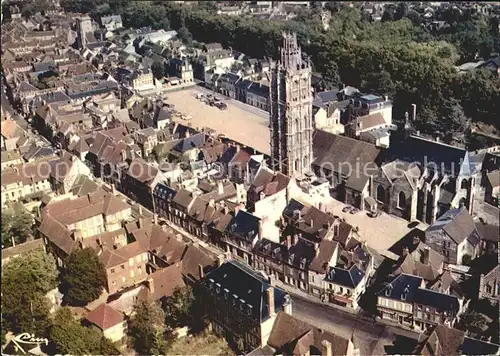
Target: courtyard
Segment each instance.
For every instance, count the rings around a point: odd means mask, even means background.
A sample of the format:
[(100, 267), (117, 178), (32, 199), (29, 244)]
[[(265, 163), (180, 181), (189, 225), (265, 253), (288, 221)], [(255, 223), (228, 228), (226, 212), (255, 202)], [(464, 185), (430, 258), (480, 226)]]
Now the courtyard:
[(177, 116), (173, 120), (185, 125), (191, 124), (191, 127), (200, 129), (206, 127), (215, 130), (218, 134), (222, 134), (231, 139), (242, 144), (253, 148), (265, 154), (269, 154), (270, 151), (269, 146), (270, 138), (267, 113), (263, 111), (240, 102), (217, 94), (217, 97), (227, 104), (227, 110), (221, 110), (214, 106), (210, 106), (197, 99), (196, 95), (200, 93), (207, 94), (212, 92), (206, 89), (200, 87), (196, 87), (168, 93), (166, 103), (174, 105), (175, 109), (183, 115), (189, 117), (189, 121)]

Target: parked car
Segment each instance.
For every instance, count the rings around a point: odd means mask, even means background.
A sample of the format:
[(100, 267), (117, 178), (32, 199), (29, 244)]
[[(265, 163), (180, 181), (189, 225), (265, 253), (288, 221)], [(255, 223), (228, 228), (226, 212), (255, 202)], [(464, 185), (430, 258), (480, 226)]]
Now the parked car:
[(198, 99), (202, 99), (206, 96), (202, 93), (198, 93), (197, 95), (196, 93), (196, 98)]
[(359, 209), (355, 207), (352, 207), (349, 212), (351, 213), (349, 214), (355, 214), (359, 212)]
[(350, 212), (353, 207), (351, 206), (347, 206), (343, 208), (342, 211), (342, 212), (347, 213), (345, 212)]
[(381, 215), (380, 214), (378, 211), (371, 211), (366, 214), (371, 218), (375, 218)]

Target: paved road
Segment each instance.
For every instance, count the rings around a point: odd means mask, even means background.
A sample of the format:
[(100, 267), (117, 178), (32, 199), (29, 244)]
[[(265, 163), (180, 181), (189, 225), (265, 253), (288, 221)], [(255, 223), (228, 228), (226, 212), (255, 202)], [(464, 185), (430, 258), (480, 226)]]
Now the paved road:
[(354, 341), (362, 356), (369, 355), (380, 355), (385, 354), (384, 348), (393, 344), (397, 337), (402, 337), (414, 339), (418, 339), (418, 333), (389, 326), (376, 322), (367, 321), (366, 319), (315, 303), (295, 295), (292, 296), (293, 304), (293, 315), (299, 319), (309, 323), (326, 331), (334, 333), (345, 338), (349, 338), (354, 334)]

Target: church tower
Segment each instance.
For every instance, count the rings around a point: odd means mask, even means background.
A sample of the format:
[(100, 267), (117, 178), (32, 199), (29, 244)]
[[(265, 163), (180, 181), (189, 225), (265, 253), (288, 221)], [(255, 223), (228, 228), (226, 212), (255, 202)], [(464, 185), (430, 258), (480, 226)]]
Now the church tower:
[(311, 82), (311, 70), (310, 63), (302, 59), (301, 49), (298, 45), (296, 34), (283, 33), (283, 45), (280, 49), (281, 59), (273, 64), (271, 70), (270, 103), (269, 107), (271, 140), (270, 144), (271, 156), (271, 166), (274, 170), (290, 176), (302, 175), (310, 170), (313, 155), (312, 150), (312, 136), (313, 132)]

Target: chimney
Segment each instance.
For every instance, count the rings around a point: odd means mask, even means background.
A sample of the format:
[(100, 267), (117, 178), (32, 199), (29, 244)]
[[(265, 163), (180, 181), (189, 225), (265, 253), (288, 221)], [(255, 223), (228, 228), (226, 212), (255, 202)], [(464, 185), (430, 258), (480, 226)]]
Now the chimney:
[(275, 315), (274, 296), (274, 287), (269, 287), (266, 292), (267, 293), (267, 297), (268, 307), (269, 316), (273, 316)]
[(318, 209), (321, 211), (323, 211), (323, 204), (321, 201), (318, 206)]
[(413, 237), (413, 245), (416, 245), (414, 246), (418, 245), (421, 241), (418, 237), (414, 236), (416, 237)]
[(423, 251), (422, 258), (422, 262), (424, 265), (428, 265), (430, 261), (429, 258), (430, 252), (430, 248), (426, 246)]
[(263, 237), (263, 224), (262, 219), (259, 219), (258, 226), (258, 238), (260, 241)]
[(286, 245), (287, 249), (290, 249), (291, 247), (291, 237), (289, 234), (286, 238)]
[(190, 137), (190, 133), (188, 129), (187, 131), (186, 129), (185, 138), (189, 138)]
[(116, 186), (113, 184), (111, 184), (111, 193), (114, 195), (116, 195)]
[(299, 237), (296, 233), (294, 236), (293, 244), (295, 245), (297, 244), (299, 240)]
[(235, 146), (236, 148), (236, 152), (239, 152), (240, 150), (240, 146), (236, 144)]
[(158, 214), (156, 213), (154, 213), (154, 224), (157, 225), (158, 225)]
[(407, 256), (409, 254), (409, 250), (406, 246), (403, 250), (403, 256)]
[(139, 204), (138, 207), (138, 212), (141, 217), (143, 214), (143, 210), (142, 205)]
[(287, 295), (285, 295), (285, 301), (283, 306), (283, 310), (286, 314), (291, 315), (292, 315), (292, 302), (290, 297), (287, 293)]
[(316, 241), (314, 245), (315, 251), (315, 256), (316, 258), (319, 254), (320, 250), (320, 246), (318, 245), (321, 245), (317, 242)]
[(311, 219), (310, 224), (311, 228), (315, 227), (314, 226), (314, 221), (315, 220)]
[(219, 195), (223, 195), (224, 193), (224, 187), (222, 182), (220, 181), (219, 180), (217, 187), (218, 185), (218, 193)]
[(148, 278), (150, 279), (147, 279), (147, 285), (150, 292), (152, 295), (154, 292), (154, 283), (152, 278)]
[(321, 344), (322, 346), (322, 350), (321, 355), (324, 356), (332, 356), (332, 346), (331, 342), (327, 341), (328, 340), (323, 340)]
[(437, 136), (435, 139), (436, 142), (440, 142), (440, 138)]
[(286, 192), (286, 202), (288, 203), (290, 201), (291, 197), (291, 188), (288, 186), (287, 185)]
[(225, 255), (223, 254), (221, 254), (217, 256), (218, 267), (219, 267), (223, 264), (225, 260)]
[(198, 264), (199, 280), (200, 278), (200, 280), (204, 278), (204, 271), (203, 266), (202, 264)]
[(412, 118), (411, 116), (412, 121), (415, 121), (416, 119), (416, 111), (417, 109), (416, 104), (411, 104), (412, 112)]

